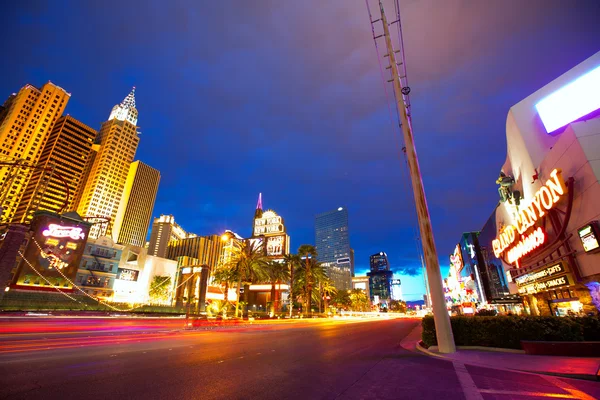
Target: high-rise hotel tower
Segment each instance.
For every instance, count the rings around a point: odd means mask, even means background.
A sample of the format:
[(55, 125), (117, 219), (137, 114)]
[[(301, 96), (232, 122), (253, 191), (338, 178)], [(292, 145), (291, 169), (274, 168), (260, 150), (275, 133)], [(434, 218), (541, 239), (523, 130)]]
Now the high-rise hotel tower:
[(20, 163), (31, 165), (37, 164), (50, 132), (57, 118), (61, 116), (71, 95), (59, 87), (49, 82), (39, 88), (28, 84), (6, 102), (0, 127), (0, 161), (6, 164), (4, 168), (0, 168), (0, 205), (2, 209), (0, 218), (2, 222), (13, 222), (17, 208), (33, 170), (19, 166)]
[(113, 227), (113, 240), (121, 244), (129, 244), (140, 247), (143, 247), (145, 243), (157, 193), (160, 179), (160, 172), (144, 163), (140, 161), (136, 161), (130, 164), (129, 172), (121, 201)]
[(61, 117), (57, 120), (41, 153), (38, 163), (38, 168), (33, 171), (17, 208), (13, 221), (23, 223), (29, 223), (35, 210), (46, 210), (57, 212), (61, 209), (65, 212), (74, 210), (75, 205), (74, 201), (85, 183), (85, 168), (93, 154), (93, 144), (98, 132), (74, 118), (68, 115)]
[(108, 120), (102, 124), (96, 142), (100, 147), (90, 169), (77, 211), (81, 216), (109, 218), (110, 222), (106, 231), (102, 231), (102, 226), (98, 224), (92, 227), (89, 236), (96, 239), (100, 234), (111, 236), (111, 226), (115, 222), (129, 172), (139, 141), (137, 130), (137, 125), (138, 112), (135, 106), (135, 86), (121, 103), (114, 106)]

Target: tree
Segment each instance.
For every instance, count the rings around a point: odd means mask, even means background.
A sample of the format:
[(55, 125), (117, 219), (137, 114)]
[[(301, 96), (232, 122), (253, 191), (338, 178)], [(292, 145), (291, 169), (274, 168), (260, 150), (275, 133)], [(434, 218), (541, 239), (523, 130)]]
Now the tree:
[(394, 300), (390, 300), (388, 304), (389, 308), (390, 311), (402, 313), (406, 313), (407, 309), (407, 306), (405, 301)]
[[(263, 251), (262, 244), (256, 241), (245, 240), (241, 241), (234, 240), (234, 243), (230, 260), (226, 263), (226, 267), (234, 271), (238, 279), (236, 291), (238, 300), (236, 304), (235, 315), (237, 318), (240, 304), (240, 290), (242, 283), (248, 285), (254, 280), (260, 280), (264, 277), (264, 273), (263, 269), (268, 260)], [(247, 303), (248, 290), (245, 290), (244, 296), (246, 305)]]
[(326, 313), (329, 307), (329, 302), (337, 293), (338, 292), (336, 287), (334, 286), (332, 281), (328, 278), (322, 281), (320, 286), (321, 292), (321, 294), (323, 298), (324, 302), (324, 310)]
[(271, 284), (271, 315), (274, 315), (278, 310), (276, 296), (277, 296), (276, 285), (282, 283), (280, 282), (287, 281), (290, 277), (290, 273), (287, 264), (276, 261), (270, 261), (264, 265), (264, 273), (266, 278), (266, 282)]
[(352, 311), (370, 311), (371, 305), (370, 301), (366, 294), (364, 290), (360, 289), (352, 289), (349, 294), (351, 306), (350, 307)]
[(345, 310), (350, 308), (351, 306), (351, 301), (349, 292), (345, 290), (341, 290), (336, 293), (332, 299), (332, 305), (338, 308), (343, 309)]
[(223, 314), (225, 317), (229, 306), (229, 290), (230, 286), (234, 284), (238, 279), (237, 270), (229, 267), (225, 265), (219, 265), (215, 270), (212, 275), (213, 281), (218, 284), (224, 286), (224, 300), (222, 305), (220, 308), (223, 312)]
[(297, 255), (293, 254), (289, 254), (285, 256), (284, 261), (288, 266), (290, 273), (290, 278), (289, 297), (290, 301), (289, 314), (292, 318), (293, 309), (295, 298), (295, 272), (301, 265), (301, 258)]
[(160, 276), (156, 275), (158, 276), (154, 276), (151, 282), (149, 292), (149, 296), (150, 302), (154, 304), (159, 303), (163, 304), (168, 302), (171, 288), (172, 281), (170, 276)]
[(304, 285), (306, 307), (306, 313), (310, 313), (311, 300), (312, 296), (312, 291), (315, 283), (314, 275), (311, 271), (311, 264), (310, 260), (317, 258), (317, 252), (314, 246), (306, 244), (304, 244), (299, 247), (298, 252), (298, 256), (301, 258), (305, 258), (305, 262), (304, 265), (305, 269), (304, 273), (305, 279)]
[(301, 294), (306, 314), (310, 313), (312, 301), (318, 302), (320, 299), (320, 295), (318, 291), (314, 291), (312, 289), (327, 278), (324, 267), (315, 259), (313, 258), (308, 260), (308, 262), (302, 262), (295, 273), (295, 286), (294, 290)]

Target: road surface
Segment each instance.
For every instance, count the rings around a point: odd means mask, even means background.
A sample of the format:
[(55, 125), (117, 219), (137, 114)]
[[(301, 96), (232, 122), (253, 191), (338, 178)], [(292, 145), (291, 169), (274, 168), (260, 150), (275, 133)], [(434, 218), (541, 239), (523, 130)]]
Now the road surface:
[(303, 321), (197, 330), (164, 329), (111, 331), (53, 332), (4, 334), (0, 336), (0, 399), (141, 399), (145, 400), (164, 399), (430, 399), (441, 400), (464, 399), (507, 399), (580, 398), (586, 400), (600, 398), (600, 383), (467, 366), (429, 357), (402, 348), (399, 343), (421, 322), (413, 319), (390, 319), (373, 321), (355, 320)]

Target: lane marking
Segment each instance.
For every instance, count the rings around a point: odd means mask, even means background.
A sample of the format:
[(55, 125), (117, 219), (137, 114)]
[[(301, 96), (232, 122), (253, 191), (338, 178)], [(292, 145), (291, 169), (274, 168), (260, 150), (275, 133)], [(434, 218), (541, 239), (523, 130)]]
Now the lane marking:
[(573, 398), (584, 400), (595, 400), (595, 397), (591, 396), (584, 392), (576, 388), (570, 384), (554, 376), (545, 375), (541, 375), (544, 379), (563, 390), (569, 393), (574, 396)]
[(503, 395), (510, 395), (523, 396), (540, 397), (558, 398), (567, 399), (579, 399), (581, 398), (565, 393), (561, 394), (557, 393), (532, 392), (516, 391), (498, 390), (488, 389), (479, 389), (480, 393), (492, 394)]
[(452, 363), (455, 371), (459, 380), (459, 382), (465, 396), (466, 400), (483, 400), (483, 397), (463, 363), (457, 361), (453, 361)]

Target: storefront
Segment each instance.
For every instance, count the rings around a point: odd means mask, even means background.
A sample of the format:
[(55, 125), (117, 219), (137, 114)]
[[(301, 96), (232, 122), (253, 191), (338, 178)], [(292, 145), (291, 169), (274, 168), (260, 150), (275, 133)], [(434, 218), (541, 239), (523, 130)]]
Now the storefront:
[(533, 315), (567, 315), (597, 313), (600, 308), (600, 256), (597, 231), (600, 214), (600, 94), (600, 51), (511, 108), (507, 118), (507, 157), (497, 181), (500, 203), (495, 212), (496, 235), (492, 242), (493, 257), (501, 261), (511, 294), (517, 294), (521, 297), (525, 311)]
[(480, 265), (481, 257), (476, 239), (476, 233), (465, 233), (462, 237), (460, 243), (456, 245), (454, 252), (450, 257), (450, 268), (448, 277), (444, 281), (444, 286), (447, 308), (452, 314), (465, 315), (473, 315), (480, 309), (486, 306), (486, 300), (484, 288), (484, 283), (481, 277)]

